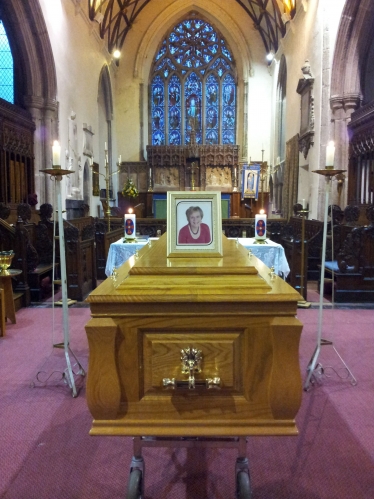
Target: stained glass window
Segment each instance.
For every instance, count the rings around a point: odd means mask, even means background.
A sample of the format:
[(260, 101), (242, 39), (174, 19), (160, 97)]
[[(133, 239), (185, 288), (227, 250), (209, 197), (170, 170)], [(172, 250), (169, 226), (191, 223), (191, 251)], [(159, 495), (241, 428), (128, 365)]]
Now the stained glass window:
[(14, 103), (14, 82), (13, 63), (13, 59), (8, 40), (2, 21), (0, 19), (0, 97), (5, 100), (11, 103)]
[(151, 74), (150, 95), (151, 122), (150, 129), (152, 145), (182, 145), (191, 143), (191, 132), (194, 132), (195, 140), (197, 144), (236, 144), (236, 115), (237, 93), (235, 64), (231, 53), (224, 39), (212, 25), (200, 19), (192, 17), (175, 25), (163, 41), (159, 50), (155, 57)]

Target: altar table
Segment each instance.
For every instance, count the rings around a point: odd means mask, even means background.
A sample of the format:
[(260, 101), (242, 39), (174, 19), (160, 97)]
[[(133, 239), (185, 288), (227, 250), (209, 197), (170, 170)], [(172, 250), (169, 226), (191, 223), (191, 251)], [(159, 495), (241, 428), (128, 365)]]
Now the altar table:
[(237, 238), (238, 242), (241, 244), (264, 263), (268, 268), (274, 267), (274, 272), (286, 279), (290, 271), (290, 269), (283, 246), (269, 239), (263, 244), (256, 243), (256, 238)]
[[(133, 242), (134, 243), (123, 242), (123, 237), (116, 242), (111, 244), (109, 250), (106, 264), (105, 273), (108, 277), (112, 275), (114, 268), (118, 268), (126, 261), (138, 251), (145, 246), (149, 242), (145, 240)], [(159, 238), (149, 238), (149, 240), (154, 241)]]

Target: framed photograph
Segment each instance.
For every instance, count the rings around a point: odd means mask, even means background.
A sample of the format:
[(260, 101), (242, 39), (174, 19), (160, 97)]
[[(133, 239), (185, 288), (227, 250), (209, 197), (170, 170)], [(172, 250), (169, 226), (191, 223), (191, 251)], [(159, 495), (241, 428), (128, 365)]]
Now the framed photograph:
[(222, 225), (221, 202), (221, 193), (213, 191), (203, 192), (177, 192), (169, 191), (167, 194), (167, 257), (203, 257), (222, 256)]

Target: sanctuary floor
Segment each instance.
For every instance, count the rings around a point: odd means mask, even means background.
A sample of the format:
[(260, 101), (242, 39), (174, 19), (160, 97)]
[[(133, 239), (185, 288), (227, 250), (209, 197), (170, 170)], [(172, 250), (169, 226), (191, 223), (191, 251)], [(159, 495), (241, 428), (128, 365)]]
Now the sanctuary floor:
[[(0, 499), (125, 499), (132, 452), (132, 439), (127, 437), (90, 437), (91, 418), (85, 398), (86, 377), (76, 376), (78, 396), (73, 398), (63, 376), (66, 365), (63, 350), (52, 347), (61, 339), (63, 309), (45, 304), (22, 309), (17, 312), (17, 324), (7, 324), (6, 335), (0, 339), (0, 455), (1, 470)], [(254, 499), (372, 499), (374, 495), (374, 438), (372, 417), (374, 410), (374, 343), (373, 332), (374, 312), (371, 305), (335, 309), (327, 302), (323, 317), (323, 336), (331, 340), (357, 379), (357, 384), (353, 387), (342, 364), (331, 346), (324, 346), (319, 357), (321, 367), (309, 391), (303, 391), (301, 407), (296, 418), (299, 434), (295, 437), (248, 437), (247, 449)], [(144, 450), (146, 467), (144, 499), (229, 499), (235, 497), (234, 469), (237, 452), (231, 449), (200, 449), (156, 448)], [(91, 314), (86, 303), (69, 306), (70, 344), (73, 352), (86, 371), (88, 364), (88, 346), (84, 328)], [(307, 366), (315, 349), (318, 320), (318, 303), (314, 301), (310, 309), (299, 309), (296, 314), (303, 324), (299, 354), (301, 374), (305, 380)]]

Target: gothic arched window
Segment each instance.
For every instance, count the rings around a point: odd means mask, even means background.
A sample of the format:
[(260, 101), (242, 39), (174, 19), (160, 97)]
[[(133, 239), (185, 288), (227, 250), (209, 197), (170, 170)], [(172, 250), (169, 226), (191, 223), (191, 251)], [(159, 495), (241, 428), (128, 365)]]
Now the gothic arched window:
[(221, 34), (207, 22), (192, 16), (176, 25), (164, 39), (154, 61), (150, 79), (150, 99), (151, 121), (150, 132), (152, 145), (183, 145), (191, 143), (191, 132), (195, 131), (195, 141), (199, 144), (236, 144), (236, 76), (234, 60)]
[(2, 22), (0, 19), (0, 98), (1, 98), (11, 103), (14, 103), (14, 80), (13, 63), (13, 59), (10, 47), (6, 33)]

